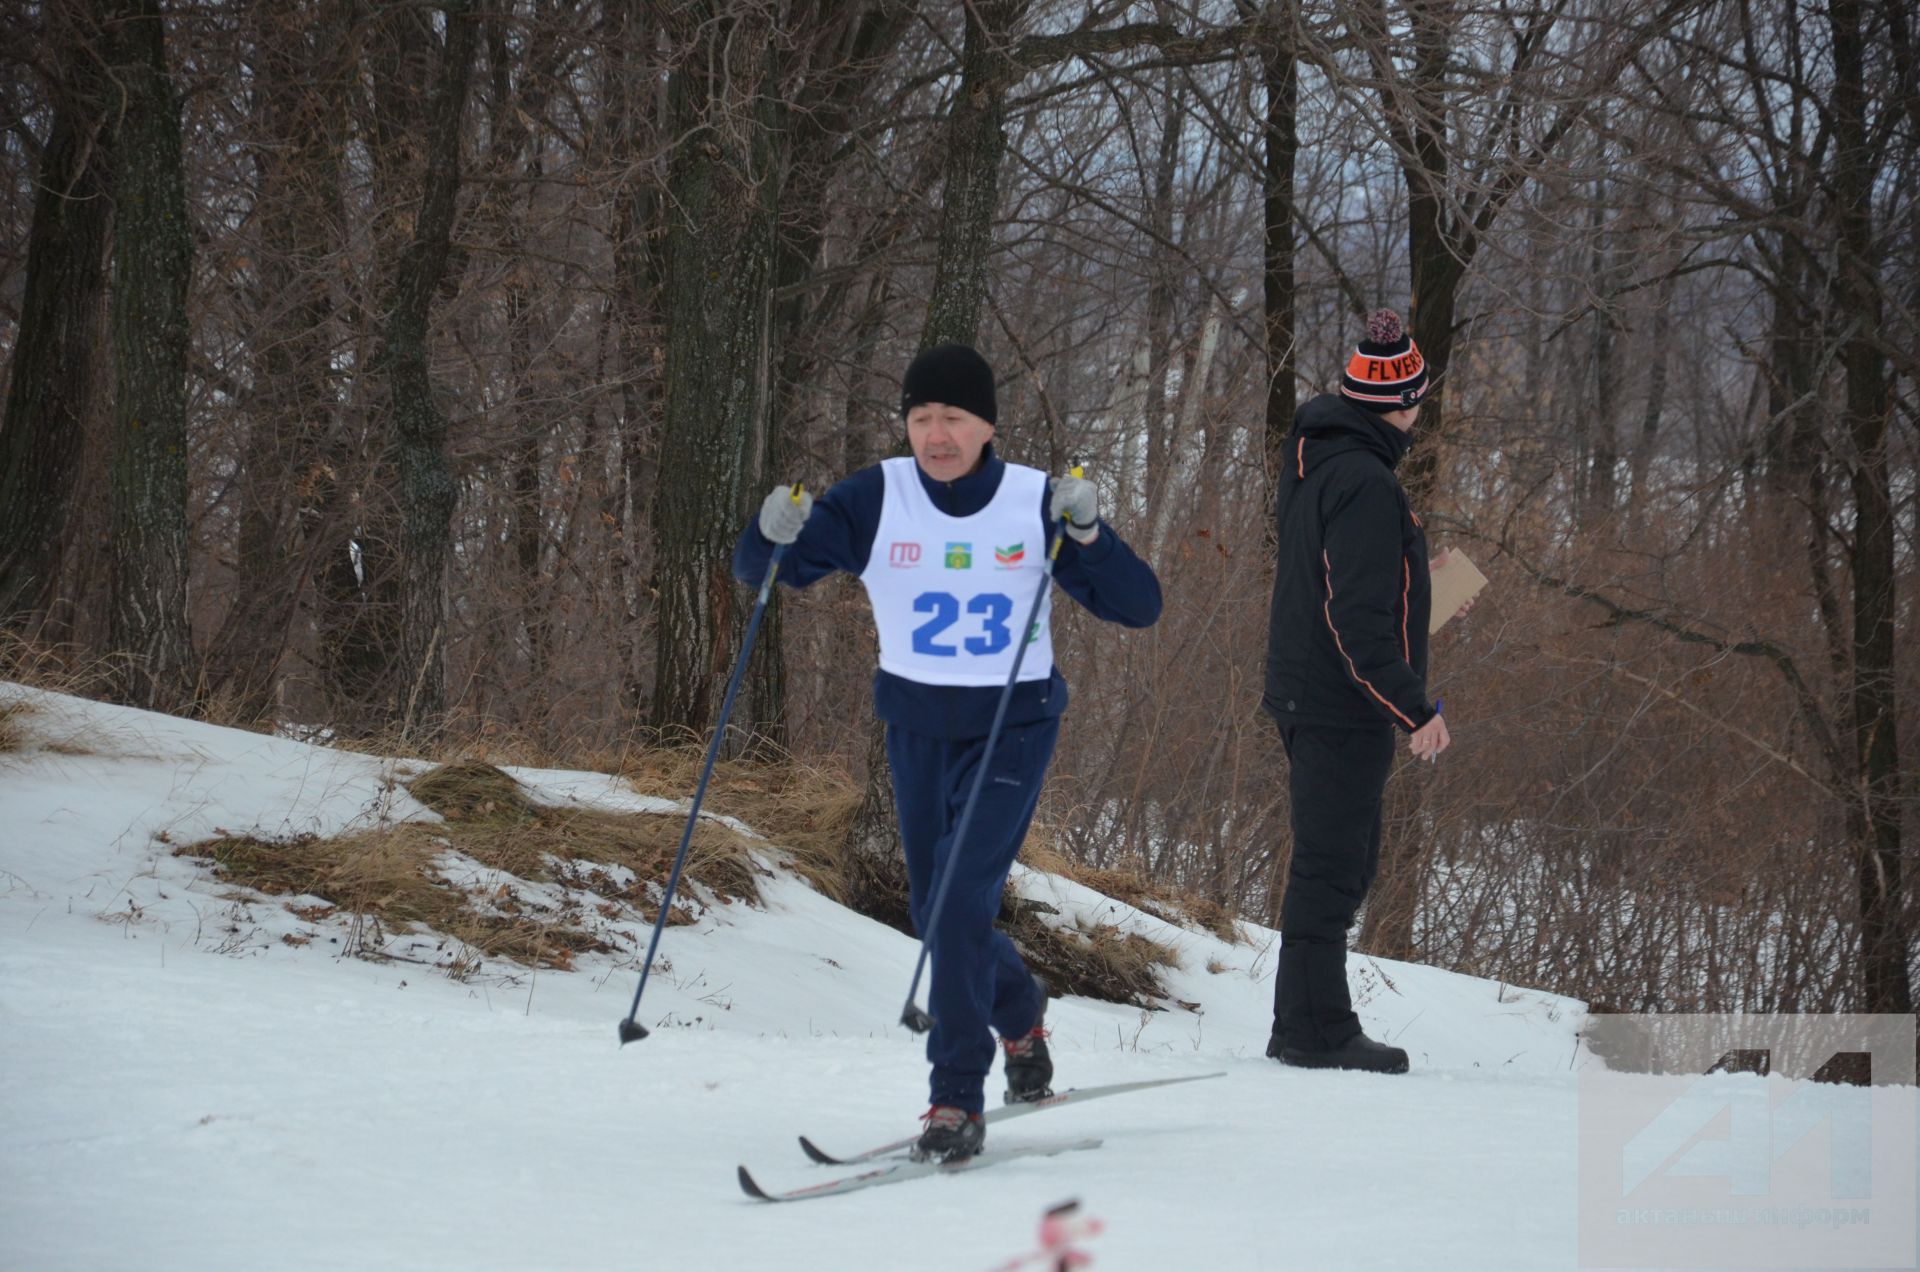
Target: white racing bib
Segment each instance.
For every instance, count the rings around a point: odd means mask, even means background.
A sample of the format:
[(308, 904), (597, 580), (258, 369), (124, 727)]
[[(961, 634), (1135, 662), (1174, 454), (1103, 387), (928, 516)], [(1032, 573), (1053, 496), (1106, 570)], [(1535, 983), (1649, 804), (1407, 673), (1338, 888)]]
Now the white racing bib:
[[(1041, 512), (1048, 477), (1037, 469), (1007, 463), (995, 498), (971, 517), (951, 517), (937, 508), (923, 487), (913, 457), (883, 460), (884, 496), (880, 521), (862, 582), (868, 592), (878, 632), (880, 668), (905, 679), (935, 685), (983, 686), (1004, 684), (1012, 669), (1017, 629), (1026, 620), (1046, 570), (1046, 528)], [(1020, 681), (1047, 679), (1052, 672), (1050, 587), (1039, 607), (1020, 671)]]

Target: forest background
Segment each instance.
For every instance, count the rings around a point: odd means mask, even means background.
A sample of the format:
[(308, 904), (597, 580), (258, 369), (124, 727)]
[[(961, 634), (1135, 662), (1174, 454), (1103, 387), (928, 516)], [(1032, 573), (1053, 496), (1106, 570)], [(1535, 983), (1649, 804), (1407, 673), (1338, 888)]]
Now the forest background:
[[(1912, 838), (1916, 547), (1920, 545), (1920, 49), (1900, 0), (970, 0), (399, 0), (39, 0), (0, 12), (0, 607), (9, 676), (86, 673), (122, 702), (334, 737), (589, 757), (709, 733), (752, 599), (728, 573), (733, 539), (775, 481), (824, 485), (901, 447), (897, 377), (916, 349), (948, 339), (977, 343), (999, 371), (1002, 453), (1054, 472), (1083, 459), (1118, 530), (1160, 571), (1169, 605), (1157, 628), (1125, 633), (1059, 610), (1055, 641), (1076, 694), (1041, 814), (1051, 846), (1083, 870), (1128, 870), (1271, 923), (1289, 850), (1283, 756), (1259, 709), (1278, 456), (1296, 404), (1331, 387), (1369, 309), (1400, 308), (1438, 377), (1403, 476), (1436, 544), (1463, 548), (1494, 580), (1484, 601), (1434, 646), (1455, 748), (1391, 783), (1383, 874), (1355, 942), (1366, 950), (1577, 995), (1606, 1010), (1911, 1010), (1920, 912)], [(848, 851), (890, 861), (890, 808), (868, 700), (873, 638), (857, 582), (841, 579), (776, 602), (735, 717), (731, 753), (844, 774)]]

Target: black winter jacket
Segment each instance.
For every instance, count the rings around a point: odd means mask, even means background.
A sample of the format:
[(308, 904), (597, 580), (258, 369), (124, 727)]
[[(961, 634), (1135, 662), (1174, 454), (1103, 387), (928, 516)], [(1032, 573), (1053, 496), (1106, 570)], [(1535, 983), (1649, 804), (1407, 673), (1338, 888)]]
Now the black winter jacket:
[(1426, 691), (1430, 586), (1425, 533), (1393, 471), (1411, 440), (1381, 418), (1331, 393), (1314, 398), (1300, 408), (1286, 443), (1277, 499), (1278, 558), (1270, 621), (1264, 708), (1280, 722), (1342, 727), (1371, 726), (1387, 721), (1411, 733), (1435, 716)]

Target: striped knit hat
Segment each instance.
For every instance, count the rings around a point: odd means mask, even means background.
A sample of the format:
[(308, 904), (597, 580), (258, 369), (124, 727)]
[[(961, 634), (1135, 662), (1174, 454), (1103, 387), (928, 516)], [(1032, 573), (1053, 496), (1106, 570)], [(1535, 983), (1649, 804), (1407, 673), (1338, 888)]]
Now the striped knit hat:
[(1383, 414), (1417, 405), (1425, 395), (1429, 381), (1425, 360), (1404, 329), (1397, 312), (1381, 308), (1368, 317), (1368, 337), (1361, 341), (1346, 367), (1341, 386), (1342, 394), (1364, 409)]

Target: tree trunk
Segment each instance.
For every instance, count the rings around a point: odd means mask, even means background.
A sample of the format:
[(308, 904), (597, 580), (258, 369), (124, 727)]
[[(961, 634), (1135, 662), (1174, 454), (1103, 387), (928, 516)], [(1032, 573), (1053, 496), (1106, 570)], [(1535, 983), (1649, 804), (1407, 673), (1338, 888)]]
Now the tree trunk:
[[(849, 867), (849, 904), (859, 912), (914, 936), (908, 903), (909, 881), (898, 839), (896, 810), (885, 743), (885, 725), (876, 719), (870, 723), (865, 741), (865, 783), (862, 800), (844, 842), (844, 854)], [(861, 396), (857, 389), (849, 394), (845, 405), (844, 460), (848, 472), (858, 471), (884, 456), (864, 414)], [(876, 284), (854, 333), (855, 367), (866, 368), (876, 343), (888, 297), (885, 279)]]
[(387, 383), (392, 421), (391, 443), (399, 476), (404, 519), (397, 665), (404, 691), (398, 720), (404, 734), (438, 726), (446, 705), (444, 675), (447, 618), (445, 583), (451, 518), (457, 502), (457, 489), (445, 446), (447, 425), (433, 401), (427, 361), (427, 334), (433, 299), (446, 273), (460, 177), (461, 122), (467, 101), (477, 28), (464, 2), (447, 4), (445, 47), (427, 120), (426, 172), (412, 239), (400, 257), (388, 310), (385, 341), (375, 364)]
[(1266, 8), (1261, 56), (1267, 99), (1264, 126), (1263, 184), (1265, 233), (1264, 290), (1267, 384), (1265, 424), (1265, 456), (1269, 480), (1277, 479), (1282, 461), (1281, 454), (1297, 408), (1295, 368), (1297, 324), (1295, 258), (1295, 185), (1298, 150), (1297, 122), (1298, 78), (1293, 39), (1294, 6), (1272, 3)]
[(702, 5), (679, 17), (684, 42), (669, 90), (670, 135), (679, 137), (669, 173), (666, 303), (669, 308), (659, 482), (653, 506), (657, 616), (653, 725), (700, 735), (713, 726), (749, 612), (731, 578), (732, 549), (741, 527), (757, 505), (752, 487), (761, 467), (769, 389), (769, 317), (776, 193), (767, 115), (772, 33), (759, 11), (712, 12)]
[[(1175, 469), (1182, 441), (1181, 433), (1174, 428), (1169, 396), (1175, 343), (1173, 328), (1179, 281), (1185, 271), (1172, 245), (1175, 234), (1175, 179), (1181, 154), (1185, 104), (1179, 72), (1169, 69), (1161, 76), (1168, 101), (1156, 159), (1147, 213), (1153, 236), (1149, 249), (1145, 328), (1147, 366), (1141, 423), (1146, 449), (1146, 506), (1158, 510)], [(1183, 391), (1190, 394), (1196, 383), (1188, 366), (1182, 380)]]
[[(507, 351), (507, 394), (495, 413), (506, 420), (514, 435), (507, 447), (516, 602), (520, 613), (521, 647), (532, 691), (515, 705), (522, 720), (542, 726), (548, 713), (547, 681), (552, 654), (554, 585), (546, 568), (548, 543), (569, 533), (565, 499), (546, 500), (544, 439), (553, 432), (553, 416), (526, 390), (538, 373), (539, 351), (554, 332), (535, 332), (544, 308), (542, 286), (535, 271), (515, 271), (500, 285)], [(533, 203), (544, 186), (545, 166), (540, 142), (534, 136), (530, 121), (543, 118), (558, 66), (554, 28), (537, 24), (524, 47), (510, 47), (510, 17), (505, 6), (496, 5), (485, 18), (490, 97), (484, 192), (473, 218), (480, 232), (498, 242), (500, 251), (517, 260), (526, 256), (525, 228), (539, 215)]]
[[(1818, 417), (1811, 404), (1818, 387), (1817, 361), (1821, 322), (1803, 300), (1819, 290), (1797, 232), (1779, 235), (1777, 271), (1770, 289), (1772, 306), (1766, 362), (1768, 419), (1761, 438), (1761, 484), (1768, 498), (1758, 510), (1768, 524), (1779, 524), (1781, 511), (1798, 498), (1798, 487), (1819, 451)], [(1776, 208), (1781, 216), (1804, 214), (1804, 209), (1787, 205)]]
[(650, 99), (658, 93), (652, 53), (658, 43), (652, 6), (641, 0), (630, 0), (609, 9), (604, 99), (612, 141), (608, 164), (621, 175), (614, 195), (612, 237), (614, 287), (611, 304), (621, 362), (619, 431), (621, 460), (619, 508), (608, 510), (616, 531), (613, 567), (625, 614), (619, 633), (619, 698), (624, 713), (641, 715), (649, 692), (642, 673), (643, 634), (655, 611), (643, 550), (657, 483), (660, 420), (664, 401), (661, 296), (664, 205), (655, 172), (639, 158), (648, 153), (658, 112)]
[(1647, 356), (1649, 368), (1647, 393), (1640, 425), (1633, 442), (1630, 464), (1629, 514), (1631, 531), (1637, 535), (1643, 526), (1651, 501), (1650, 479), (1654, 457), (1658, 449), (1664, 411), (1670, 352), (1671, 326), (1670, 308), (1675, 285), (1670, 276), (1657, 292)]
[(336, 319), (331, 291), (339, 240), (336, 228), (346, 119), (344, 104), (333, 86), (344, 72), (342, 15), (328, 11), (315, 19), (265, 15), (253, 48), (261, 70), (257, 91), (260, 135), (253, 220), (259, 225), (256, 360), (250, 378), (248, 431), (241, 483), (234, 597), (209, 648), (208, 691), (224, 696), (240, 719), (259, 720), (271, 711), (277, 673), (334, 497), (336, 482), (328, 452), (338, 425), (331, 351)]
[(27, 249), (26, 278), (0, 434), (0, 626), (34, 631), (51, 604), (78, 471), (86, 422), (95, 407), (107, 244), (111, 225), (105, 107), (90, 48), (96, 36), (52, 25), (63, 6), (49, 6), (49, 47), (65, 49), (49, 138), (43, 152)]
[(997, 210), (999, 171), (1006, 147), (1004, 124), (1006, 94), (1015, 74), (1007, 56), (1012, 29), (1029, 8), (1029, 0), (977, 0), (967, 6), (961, 82), (948, 119), (942, 199), (943, 212), (935, 275), (920, 343), (922, 350), (945, 342), (973, 343), (986, 297), (985, 263), (991, 250), (993, 219)]
[[(779, 297), (771, 313), (769, 364), (774, 368), (766, 443), (754, 492), (806, 476), (792, 467), (800, 452), (794, 441), (804, 435), (804, 397), (826, 350), (815, 333), (832, 329), (850, 291), (852, 279), (809, 291), (805, 284), (817, 266), (828, 223), (833, 214), (832, 183), (857, 104), (875, 81), (910, 17), (905, 8), (885, 2), (868, 8), (850, 5), (838, 10), (832, 39), (816, 38), (808, 65), (790, 69), (803, 74), (809, 90), (804, 103), (782, 102), (777, 134), (785, 140), (773, 286)], [(779, 751), (790, 743), (786, 717), (788, 677), (782, 604), (777, 594), (770, 602), (743, 693), (756, 741)]]
[(354, 341), (352, 404), (327, 449), (336, 510), (326, 519), (313, 580), (315, 618), (328, 722), (336, 730), (365, 737), (399, 721), (412, 688), (400, 658), (405, 517), (391, 410), (393, 371), (386, 363), (401, 262), (417, 238), (423, 203), (412, 194), (427, 168), (433, 83), (445, 72), (445, 47), (428, 10), (400, 8), (370, 13), (354, 70), (370, 91), (348, 98), (361, 106), (353, 125), (365, 142), (375, 188), (391, 193), (368, 225), (371, 259), (381, 274), (381, 312), (363, 316)]
[[(1591, 317), (1587, 389), (1575, 407), (1584, 435), (1588, 461), (1577, 477), (1575, 516), (1580, 525), (1598, 526), (1611, 516), (1615, 506), (1619, 452), (1614, 406), (1618, 396), (1618, 323), (1611, 298), (1623, 281), (1614, 250), (1608, 240), (1607, 216), (1609, 195), (1605, 179), (1597, 179), (1591, 215), (1591, 284), (1601, 298)], [(1607, 160), (1603, 147), (1600, 161), (1603, 167)]]
[(128, 659), (119, 679), (125, 701), (152, 709), (177, 710), (191, 701), (193, 682), (187, 607), (187, 492), (186, 365), (189, 332), (185, 301), (193, 255), (183, 187), (179, 104), (167, 75), (163, 19), (155, 0), (137, 0), (116, 8), (109, 22), (108, 61), (122, 97), (115, 110), (112, 314), (116, 395), (109, 495), (112, 557), (111, 647)]
[(1414, 99), (1413, 158), (1405, 167), (1408, 193), (1408, 240), (1411, 277), (1410, 332), (1427, 363), (1431, 383), (1422, 405), (1418, 429), (1427, 442), (1408, 455), (1401, 472), (1402, 481), (1416, 506), (1429, 501), (1437, 474), (1435, 441), (1444, 434), (1443, 402), (1454, 334), (1458, 292), (1475, 244), (1457, 234), (1448, 217), (1449, 160), (1445, 132), (1446, 75), (1454, 16), (1450, 0), (1410, 0), (1407, 8), (1413, 23), (1414, 54), (1408, 81)]
[(1843, 418), (1851, 440), (1852, 490), (1856, 522), (1852, 544), (1853, 630), (1852, 722), (1866, 827), (1855, 845), (1862, 938), (1863, 1010), (1904, 1015), (1913, 1009), (1908, 960), (1914, 947), (1903, 884), (1895, 641), (1897, 563), (1890, 472), (1890, 389), (1880, 340), (1883, 308), (1878, 282), (1873, 194), (1881, 178), (1868, 134), (1864, 83), (1863, 16), (1859, 0), (1834, 0), (1827, 10), (1834, 45), (1835, 83), (1833, 102), (1835, 215), (1839, 218), (1839, 306), (1850, 327), (1840, 354), (1845, 381)]

